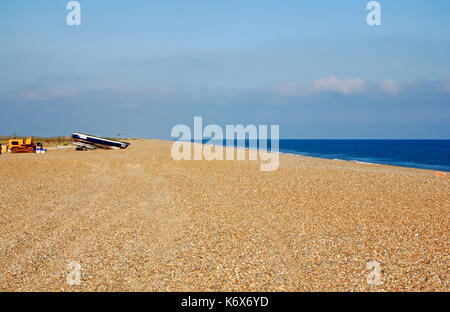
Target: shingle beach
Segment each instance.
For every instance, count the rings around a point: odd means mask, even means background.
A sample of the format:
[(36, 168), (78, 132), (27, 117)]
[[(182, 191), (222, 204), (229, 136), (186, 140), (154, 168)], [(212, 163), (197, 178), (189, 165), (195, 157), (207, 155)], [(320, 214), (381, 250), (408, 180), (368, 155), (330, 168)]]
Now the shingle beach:
[[(433, 171), (333, 160), (328, 160), (281, 154), (278, 171), (262, 172), (258, 161), (174, 161), (170, 155), (171, 142), (152, 140), (133, 141), (127, 150), (77, 152), (73, 149), (53, 149), (44, 154), (0, 154), (0, 291), (449, 291), (449, 236), (450, 198), (449, 175), (439, 176)], [(81, 276), (80, 285), (70, 285), (66, 279), (73, 269), (70, 263), (79, 263)], [(374, 273), (367, 263), (379, 262), (380, 284), (368, 283), (368, 276)]]

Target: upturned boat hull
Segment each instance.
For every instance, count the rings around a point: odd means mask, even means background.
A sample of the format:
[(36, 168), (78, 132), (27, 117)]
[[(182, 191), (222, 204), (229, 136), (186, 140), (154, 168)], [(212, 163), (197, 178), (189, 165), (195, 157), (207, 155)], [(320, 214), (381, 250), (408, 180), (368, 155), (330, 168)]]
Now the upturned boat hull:
[(93, 149), (95, 148), (108, 149), (124, 149), (128, 147), (130, 143), (108, 139), (103, 138), (91, 135), (75, 132), (72, 135), (72, 144), (76, 144), (75, 145)]

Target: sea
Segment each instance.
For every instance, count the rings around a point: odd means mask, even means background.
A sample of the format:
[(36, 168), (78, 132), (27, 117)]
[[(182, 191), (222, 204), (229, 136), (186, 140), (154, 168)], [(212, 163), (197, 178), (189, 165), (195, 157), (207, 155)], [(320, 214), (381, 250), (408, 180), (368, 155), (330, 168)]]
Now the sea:
[[(281, 139), (279, 142), (279, 152), (328, 159), (335, 159), (367, 163), (371, 163), (425, 169), (450, 172), (450, 140), (316, 140), (294, 139)], [(245, 140), (245, 147), (249, 147), (249, 141)], [(270, 151), (270, 140), (267, 147)], [(225, 145), (225, 141), (220, 143)], [(237, 145), (237, 141), (235, 141), (235, 146)], [(207, 143), (206, 140), (202, 143)]]

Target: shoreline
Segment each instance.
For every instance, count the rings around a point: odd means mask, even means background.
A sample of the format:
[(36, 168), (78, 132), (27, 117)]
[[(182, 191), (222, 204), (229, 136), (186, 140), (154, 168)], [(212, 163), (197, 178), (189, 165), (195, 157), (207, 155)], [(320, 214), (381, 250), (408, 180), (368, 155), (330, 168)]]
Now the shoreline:
[[(450, 170), (446, 169), (445, 170), (440, 168), (438, 169), (434, 169), (415, 166), (405, 166), (394, 164), (377, 162), (363, 161), (356, 159), (331, 158), (309, 155), (298, 153), (281, 151), (273, 152), (274, 153), (282, 155), (289, 155), (315, 159), (319, 159), (335, 161), (339, 161), (352, 162), (362, 164), (377, 165), (394, 167), (401, 168), (405, 168), (423, 170), (438, 172), (442, 172), (449, 173)], [(195, 142), (190, 142), (205, 145), (221, 146), (227, 149), (227, 146), (225, 145), (210, 144)], [(161, 141), (176, 142), (178, 141), (166, 140), (159, 140)], [(247, 147), (242, 148), (247, 151), (252, 148)], [(442, 139), (442, 141), (448, 141), (450, 140)], [(366, 141), (372, 141), (371, 139)], [(233, 147), (236, 149), (238, 147)], [(267, 153), (272, 153), (271, 151)], [(426, 141), (428, 140), (423, 140)]]
[[(394, 168), (406, 169), (425, 170), (431, 172), (443, 172), (447, 174), (450, 173), (450, 171), (440, 169), (436, 169), (424, 168), (412, 166), (404, 166), (392, 164), (375, 162), (362, 161), (354, 159), (330, 158), (303, 154), (290, 152), (281, 151), (273, 152), (269, 152), (262, 150), (262, 152), (270, 153), (274, 153), (280, 155), (286, 155), (295, 156), (303, 158), (321, 160), (331, 161), (335, 161), (358, 164), (376, 166), (386, 166)], [(173, 143), (178, 141), (174, 140), (154, 139), (133, 139), (131, 140), (123, 140), (125, 141), (146, 142), (155, 141)], [(63, 146), (53, 146), (46, 148), (49, 150), (56, 150), (73, 149), (76, 147), (70, 144)], [(197, 144), (218, 146), (222, 146), (224, 149), (224, 154), (227, 147), (226, 145), (209, 144), (196, 142), (191, 142), (189, 143)], [(242, 149), (247, 152), (251, 149), (248, 147), (232, 147), (236, 150)], [(448, 141), (450, 140), (442, 139), (442, 141)], [(246, 159), (243, 161), (248, 161), (246, 153)], [(4, 155), (11, 154), (9, 153), (4, 153)], [(222, 161), (226, 161), (225, 159)], [(260, 161), (259, 159), (256, 161)], [(259, 151), (258, 149), (255, 150)]]

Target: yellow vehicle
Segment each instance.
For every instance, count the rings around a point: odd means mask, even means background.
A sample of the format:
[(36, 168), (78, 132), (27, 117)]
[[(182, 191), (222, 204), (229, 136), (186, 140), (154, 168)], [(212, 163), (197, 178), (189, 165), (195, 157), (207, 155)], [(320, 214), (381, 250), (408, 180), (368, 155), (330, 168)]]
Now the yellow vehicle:
[(9, 140), (8, 149), (13, 153), (32, 153), (36, 152), (36, 145), (33, 141), (32, 137), (30, 137), (26, 139), (11, 139)]

